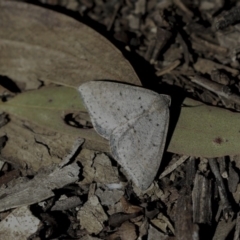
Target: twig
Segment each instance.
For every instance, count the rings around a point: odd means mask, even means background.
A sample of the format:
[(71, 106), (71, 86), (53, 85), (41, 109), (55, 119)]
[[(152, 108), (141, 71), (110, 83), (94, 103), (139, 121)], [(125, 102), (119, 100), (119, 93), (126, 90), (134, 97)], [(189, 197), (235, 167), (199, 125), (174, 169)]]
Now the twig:
[(84, 142), (84, 139), (80, 138), (79, 138), (77, 139), (76, 139), (71, 149), (71, 150), (63, 159), (59, 164), (58, 166), (59, 168), (63, 168), (66, 164), (67, 165), (78, 149)]
[(234, 238), (232, 239), (236, 240), (239, 240), (240, 236), (240, 213), (238, 212), (236, 221), (236, 225), (234, 234)]
[(182, 45), (184, 58), (185, 62), (183, 66), (184, 67), (182, 68), (187, 70), (189, 66), (190, 60), (190, 55), (189, 51), (188, 46), (184, 40), (181, 34), (179, 32), (177, 35), (177, 38), (181, 45)]
[(115, 6), (114, 5), (114, 10), (110, 19), (110, 20), (107, 25), (107, 31), (111, 31), (109, 30), (111, 29), (115, 19), (120, 8), (122, 4), (122, 1), (115, 1), (113, 2)]
[(181, 60), (177, 60), (167, 66), (161, 70), (157, 71), (156, 74), (157, 76), (161, 76), (170, 72), (178, 66), (179, 66), (181, 62), (179, 61)]
[(190, 77), (191, 81), (213, 92), (219, 96), (226, 98), (228, 100), (240, 105), (240, 96), (237, 95), (232, 93), (231, 92), (230, 88), (229, 88), (225, 85), (220, 84), (212, 81), (206, 78), (196, 75), (197, 76)]
[(222, 178), (220, 174), (216, 159), (212, 158), (213, 159), (209, 159), (209, 163), (211, 170), (213, 173), (216, 179), (217, 185), (218, 185), (219, 195), (222, 203), (222, 207), (223, 215), (226, 220), (230, 217), (228, 216), (232, 216), (233, 213), (232, 208), (230, 204), (227, 196), (227, 192)]
[(236, 7), (232, 9), (224, 14), (215, 24), (216, 31), (217, 30), (222, 29), (227, 27), (232, 24), (240, 20), (240, 7)]
[(181, 0), (175, 0), (173, 1), (176, 6), (177, 6), (191, 18), (194, 16), (193, 12), (186, 7)]
[(197, 34), (191, 34), (191, 38), (208, 49), (210, 51), (214, 53), (216, 53), (226, 55), (228, 53), (228, 49), (224, 47), (211, 43), (208, 41), (197, 36), (195, 35)]
[(189, 156), (182, 156), (179, 160), (170, 166), (164, 171), (162, 173), (159, 177), (159, 179), (161, 179), (172, 172), (179, 166), (189, 158)]
[(160, 52), (166, 44), (170, 38), (171, 38), (172, 34), (171, 32), (162, 28), (158, 27), (157, 30), (155, 43), (155, 47), (154, 47), (150, 61), (150, 63), (154, 63), (157, 59), (159, 55)]

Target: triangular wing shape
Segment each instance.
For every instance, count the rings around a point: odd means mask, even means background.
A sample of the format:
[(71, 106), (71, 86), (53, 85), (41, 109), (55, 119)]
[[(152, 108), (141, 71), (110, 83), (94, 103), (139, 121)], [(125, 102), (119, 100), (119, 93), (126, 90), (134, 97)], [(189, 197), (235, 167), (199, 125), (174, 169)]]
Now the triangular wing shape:
[[(110, 139), (110, 145), (113, 156), (124, 169), (129, 180), (132, 180), (137, 186), (143, 190), (147, 189), (154, 179), (158, 171), (161, 161), (165, 145), (166, 137), (168, 129), (169, 115), (169, 109), (167, 104), (163, 108), (153, 108), (149, 111), (135, 119), (128, 122), (127, 124), (117, 127), (113, 132)], [(164, 98), (168, 96), (160, 96)], [(162, 105), (160, 101), (158, 105)]]
[(84, 103), (90, 115), (93, 125), (95, 129), (100, 135), (109, 140), (110, 135), (115, 128), (128, 122), (129, 120), (134, 119), (141, 115), (151, 107), (153, 103), (158, 99), (160, 95), (150, 90), (139, 87), (113, 82), (102, 81), (90, 81), (83, 84), (79, 87), (79, 91), (82, 97)]
[(169, 113), (170, 97), (165, 95), (160, 95), (150, 90), (125, 84), (103, 81), (91, 81), (81, 85), (79, 88), (82, 98), (91, 118), (94, 128), (100, 135), (109, 140), (113, 157), (118, 161), (125, 171), (129, 180), (131, 180), (139, 187), (143, 190), (147, 189), (152, 182), (159, 168), (165, 145), (169, 119)]

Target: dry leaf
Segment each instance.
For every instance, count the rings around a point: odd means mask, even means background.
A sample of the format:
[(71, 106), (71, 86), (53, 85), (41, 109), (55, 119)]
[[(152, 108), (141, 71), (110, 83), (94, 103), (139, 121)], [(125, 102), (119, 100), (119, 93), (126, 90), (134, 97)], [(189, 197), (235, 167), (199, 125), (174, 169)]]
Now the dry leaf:
[(117, 167), (114, 171), (114, 168), (111, 163), (110, 159), (104, 154), (98, 154), (93, 161), (93, 167), (95, 170), (95, 175), (94, 180), (95, 182), (107, 184), (108, 183), (118, 183), (119, 181), (117, 174)]
[(236, 224), (236, 219), (231, 218), (226, 221), (219, 221), (217, 226), (216, 230), (212, 239), (215, 240), (223, 240), (227, 239), (228, 236), (235, 226)]
[[(66, 185), (72, 183), (76, 182), (79, 178), (80, 167), (75, 163), (70, 164), (72, 165), (68, 165), (61, 169), (57, 167), (53, 172), (49, 173), (41, 174), (37, 175), (31, 180), (27, 182), (20, 183), (18, 182), (15, 186), (4, 189), (0, 189), (0, 196), (1, 200), (0, 205), (0, 211), (2, 211), (13, 208), (26, 205), (30, 205), (54, 196), (53, 190), (61, 188)], [(18, 180), (21, 181), (20, 177)]]
[(154, 240), (159, 239), (164, 240), (168, 238), (168, 235), (166, 235), (155, 228), (151, 225), (149, 225), (148, 236), (148, 238), (146, 239), (150, 240)]
[(133, 213), (137, 213), (142, 211), (142, 208), (136, 205), (133, 205), (127, 201), (125, 197), (123, 196), (120, 201), (124, 210), (125, 213), (129, 213), (129, 214)]
[(166, 216), (165, 216), (161, 213), (159, 213), (157, 217), (151, 220), (151, 223), (158, 228), (163, 232), (167, 233), (167, 228), (169, 228), (170, 229), (172, 233), (174, 233), (174, 229), (172, 225)]
[(28, 207), (24, 206), (25, 207), (18, 208), (13, 211), (4, 219), (0, 222), (0, 230), (1, 240), (6, 240), (13, 239), (17, 240), (28, 239), (28, 237), (36, 232), (40, 226), (40, 220), (34, 216), (32, 214)]
[(141, 216), (141, 212), (128, 214), (120, 212), (118, 213), (116, 213), (110, 216), (108, 222), (109, 220), (109, 226), (113, 227), (114, 228), (118, 227), (124, 223), (125, 222), (133, 218), (135, 218), (139, 216), (140, 214)]
[(23, 121), (19, 119), (12, 117), (11, 121), (6, 125), (0, 129), (0, 134), (8, 136), (8, 142), (2, 150), (1, 155), (5, 160), (23, 168), (28, 168), (32, 174), (42, 167), (48, 166), (54, 163), (59, 163), (65, 155), (69, 152), (73, 145), (77, 137), (78, 136), (71, 136), (63, 134), (59, 132), (50, 131), (40, 127), (39, 126), (28, 121)]
[(100, 238), (89, 236), (91, 235), (86, 235), (82, 237), (81, 236), (81, 240), (102, 240)]
[(118, 229), (115, 233), (111, 235), (106, 239), (111, 240), (112, 240), (120, 238), (122, 240), (135, 240), (137, 239), (136, 228), (134, 224), (129, 222), (124, 222)]
[(77, 215), (77, 217), (80, 221), (80, 224), (82, 229), (86, 229), (89, 233), (92, 233), (97, 234), (101, 232), (104, 227), (104, 222), (107, 221), (108, 218), (103, 209), (97, 197), (92, 195), (84, 205), (79, 211)]
[(60, 13), (26, 3), (0, 0), (0, 46), (1, 50), (0, 61), (0, 74), (7, 76), (13, 80), (26, 84), (26, 89), (33, 88), (37, 88), (40, 84), (39, 80), (56, 82), (72, 86), (77, 87), (82, 83), (90, 80), (99, 79), (111, 79), (134, 84), (139, 85), (141, 84), (133, 69), (126, 59), (122, 55), (109, 41), (95, 31), (74, 19)]
[(79, 162), (80, 162), (83, 167), (83, 174), (82, 172), (83, 180), (79, 183), (82, 185), (90, 184), (92, 183), (94, 179), (95, 171), (92, 167), (94, 156), (95, 158), (95, 152), (91, 150), (87, 149), (82, 149), (82, 150), (78, 156), (77, 158)]
[(120, 227), (118, 230), (119, 238), (120, 236), (121, 240), (135, 240), (137, 238), (136, 229), (135, 225), (129, 222), (124, 222)]
[(83, 179), (80, 183), (81, 185), (88, 184), (95, 182), (106, 184), (117, 183), (121, 182), (120, 181), (118, 177), (118, 173), (117, 168), (113, 167), (109, 158), (104, 154), (97, 154), (93, 151), (85, 149), (83, 149), (80, 153), (78, 157), (78, 159), (81, 163), (83, 167)]
[(100, 189), (100, 186), (96, 191), (95, 193), (99, 198), (102, 205), (107, 206), (109, 207), (114, 205), (115, 203), (119, 201), (122, 196), (124, 195), (124, 191), (123, 190), (115, 189), (111, 190), (107, 188), (103, 188), (102, 185)]
[(54, 205), (51, 209), (51, 211), (64, 211), (69, 209), (74, 208), (78, 206), (83, 203), (82, 202), (81, 199), (77, 196), (73, 196), (71, 197), (67, 197), (64, 199), (59, 199)]

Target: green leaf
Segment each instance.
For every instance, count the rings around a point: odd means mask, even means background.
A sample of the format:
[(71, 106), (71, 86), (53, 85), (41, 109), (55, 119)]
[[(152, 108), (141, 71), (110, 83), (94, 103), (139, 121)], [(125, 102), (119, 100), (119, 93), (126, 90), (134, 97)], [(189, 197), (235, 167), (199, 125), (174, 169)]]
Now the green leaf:
[(184, 154), (192, 156), (211, 157), (218, 157), (228, 155), (240, 154), (239, 144), (240, 140), (240, 114), (216, 107), (209, 106), (197, 101), (187, 98), (184, 102), (176, 127), (170, 141), (167, 151), (168, 151), (180, 154)]
[[(209, 106), (197, 101), (187, 98), (184, 102), (177, 124), (170, 141), (167, 151), (180, 154), (184, 154), (193, 156), (210, 157), (217, 157), (227, 155), (239, 154), (240, 128), (240, 120), (239, 113), (235, 113), (224, 109)], [(0, 104), (0, 109), (5, 111), (18, 117), (32, 122), (40, 126), (51, 130), (84, 138), (90, 141), (91, 148), (99, 150), (109, 151), (108, 146), (108, 142), (97, 134), (93, 129), (74, 128), (66, 124), (63, 119), (66, 114), (71, 113), (87, 113), (77, 90), (69, 87), (50, 87), (21, 93), (14, 98), (7, 102)]]
[(38, 90), (28, 91), (18, 95), (9, 101), (0, 104), (0, 109), (19, 118), (32, 122), (37, 125), (52, 131), (63, 133), (68, 135), (72, 135), (94, 141), (96, 145), (93, 144), (92, 148), (98, 150), (106, 150), (108, 145), (106, 140), (101, 137), (92, 129), (87, 129), (72, 127), (65, 123), (64, 118), (66, 114), (73, 113), (84, 113), (84, 111), (86, 116), (86, 111), (82, 104), (80, 96), (77, 90), (73, 88), (67, 87), (50, 87), (44, 88)]

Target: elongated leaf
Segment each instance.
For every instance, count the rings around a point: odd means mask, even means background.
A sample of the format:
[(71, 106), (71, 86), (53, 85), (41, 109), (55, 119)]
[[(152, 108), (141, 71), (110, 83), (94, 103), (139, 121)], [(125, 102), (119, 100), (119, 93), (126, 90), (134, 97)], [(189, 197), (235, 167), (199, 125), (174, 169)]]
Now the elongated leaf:
[(10, 101), (0, 104), (0, 109), (18, 117), (21, 119), (26, 120), (33, 123), (45, 128), (49, 130), (74, 136), (84, 138), (95, 141), (97, 145), (92, 149), (101, 150), (102, 148), (102, 144), (104, 149), (106, 149), (107, 141), (100, 137), (94, 130), (90, 129), (85, 129), (77, 128), (67, 125), (64, 120), (65, 115), (72, 113), (77, 113), (86, 112), (81, 101), (79, 94), (75, 89), (68, 87), (50, 87), (44, 88), (38, 90), (28, 91), (18, 95)]
[(0, 104), (0, 109), (10, 114), (10, 122), (0, 128), (0, 136), (6, 135), (8, 138), (8, 142), (1, 152), (1, 156), (12, 163), (30, 169), (33, 175), (40, 168), (55, 163), (59, 163), (62, 159), (72, 148), (75, 141), (79, 138), (85, 139), (84, 143), (85, 147), (101, 151), (108, 151), (108, 142), (99, 136), (96, 132), (91, 129), (83, 129), (70, 126), (65, 123), (64, 116), (69, 113), (76, 113), (81, 115), (83, 119), (87, 119), (87, 113), (84, 114), (79, 95), (75, 89), (67, 87), (55, 87), (51, 88), (43, 88), (40, 90), (28, 91), (18, 95), (10, 101)]
[[(240, 119), (239, 114), (230, 111), (215, 107), (208, 106), (200, 102), (190, 99), (186, 99), (183, 104), (180, 116), (169, 145), (167, 151), (186, 155), (208, 157), (214, 157), (237, 154), (239, 153), (240, 129)], [(10, 101), (0, 105), (0, 109), (16, 116), (21, 119), (25, 119), (45, 128), (54, 131), (78, 137), (84, 138), (90, 141), (88, 146), (94, 149), (99, 150), (109, 151), (108, 142), (102, 138), (92, 129), (73, 128), (64, 123), (63, 116), (69, 113), (73, 113), (86, 112), (78, 92), (74, 89), (66, 87), (52, 87), (33, 91), (29, 91), (18, 95)]]
[(0, 56), (0, 74), (5, 75), (14, 80), (20, 81), (25, 84), (27, 89), (34, 88), (39, 85), (39, 80), (58, 82), (70, 86), (77, 87), (82, 83), (90, 80), (99, 79), (110, 79), (140, 85), (140, 82), (132, 67), (119, 51), (108, 41), (102, 36), (95, 31), (74, 19), (59, 13), (43, 8), (20, 2), (0, 0), (0, 47), (1, 51)]
[(239, 144), (240, 140), (240, 114), (216, 107), (209, 106), (197, 101), (188, 98), (184, 101), (180, 116), (175, 129), (168, 148), (168, 151), (176, 153), (194, 156), (211, 157), (218, 157), (228, 155), (240, 154)]

